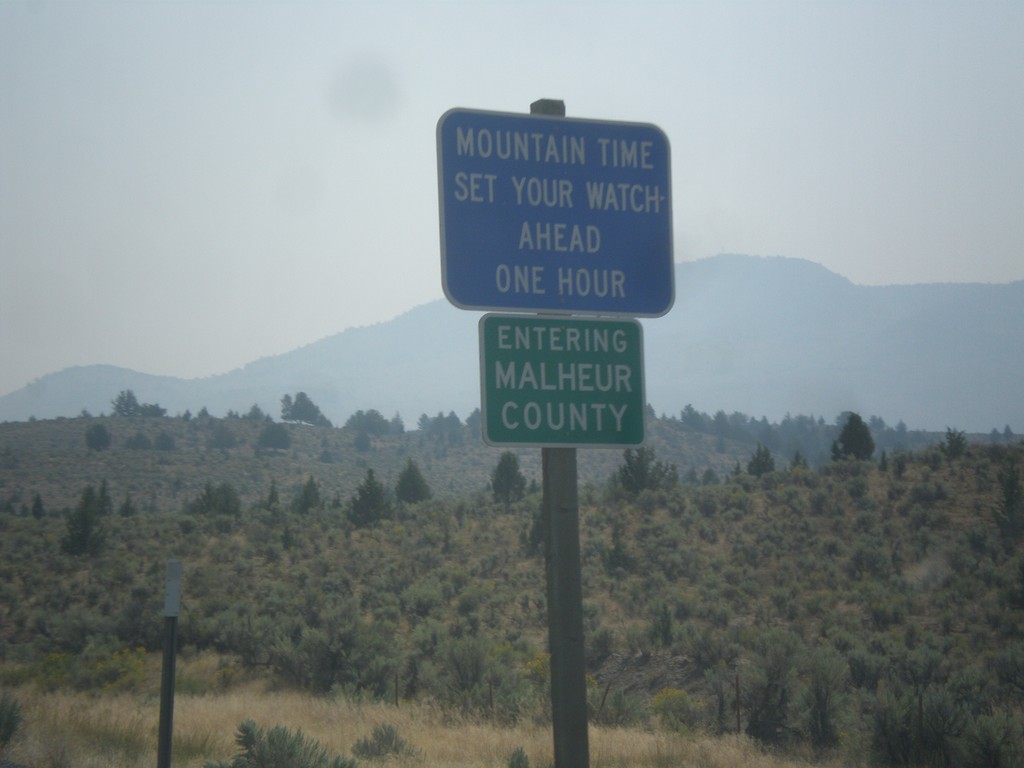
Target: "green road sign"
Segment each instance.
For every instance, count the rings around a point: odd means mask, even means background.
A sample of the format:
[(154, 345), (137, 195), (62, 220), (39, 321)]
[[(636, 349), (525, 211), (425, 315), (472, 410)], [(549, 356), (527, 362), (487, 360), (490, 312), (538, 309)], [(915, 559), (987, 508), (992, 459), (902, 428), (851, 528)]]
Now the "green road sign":
[(612, 320), (539, 316), (486, 314), (480, 320), (481, 373), (483, 438), (489, 445), (506, 446), (611, 447), (643, 443), (645, 400), (643, 372), (642, 328), (637, 320)]

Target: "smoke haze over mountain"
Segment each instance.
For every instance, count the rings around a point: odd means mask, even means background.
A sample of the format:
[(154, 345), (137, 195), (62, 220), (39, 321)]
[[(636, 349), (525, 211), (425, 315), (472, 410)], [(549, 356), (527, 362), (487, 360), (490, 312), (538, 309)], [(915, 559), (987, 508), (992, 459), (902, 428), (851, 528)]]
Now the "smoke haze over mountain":
[[(952, 284), (901, 286), (858, 286), (816, 264), (795, 259), (724, 256), (676, 266), (676, 304), (665, 317), (643, 321), (647, 399), (658, 413), (676, 414), (688, 404), (709, 414), (721, 410), (779, 421), (788, 413), (820, 416), (830, 421), (844, 410), (879, 416), (891, 424), (901, 419), (911, 429), (987, 431), (1009, 425), (1019, 431), (1024, 422), (1024, 281), (1002, 285)], [(160, 404), (172, 414), (207, 407), (212, 414), (247, 411), (254, 402), (276, 419), (283, 394), (305, 391), (332, 421), (342, 423), (357, 410), (376, 409), (389, 418), (398, 412), (410, 428), (421, 415), (453, 411), (463, 418), (480, 406), (477, 312), (461, 311), (440, 300), (415, 308), (387, 322), (347, 330), (284, 354), (259, 359), (227, 374), (199, 379), (160, 377), (109, 366), (76, 367), (50, 374), (0, 399), (0, 420), (17, 420), (109, 412), (111, 399), (122, 389), (132, 389), (141, 401)]]

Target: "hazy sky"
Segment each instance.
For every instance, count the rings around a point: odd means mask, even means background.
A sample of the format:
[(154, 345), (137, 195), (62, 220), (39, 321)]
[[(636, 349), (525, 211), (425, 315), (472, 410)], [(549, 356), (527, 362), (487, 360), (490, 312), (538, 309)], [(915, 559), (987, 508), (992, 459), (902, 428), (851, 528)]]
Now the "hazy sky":
[(379, 322), (441, 296), (435, 125), (452, 106), (525, 113), (538, 97), (563, 99), (569, 116), (656, 123), (671, 139), (676, 262), (727, 252), (798, 257), (816, 262), (860, 284), (1024, 279), (1024, 2), (787, 2), (645, 2), (413, 1), (315, 2), (264, 0), (0, 2), (0, 395), (63, 367), (104, 362), (150, 373), (193, 377), (225, 372), (260, 357), (290, 350), (352, 326)]

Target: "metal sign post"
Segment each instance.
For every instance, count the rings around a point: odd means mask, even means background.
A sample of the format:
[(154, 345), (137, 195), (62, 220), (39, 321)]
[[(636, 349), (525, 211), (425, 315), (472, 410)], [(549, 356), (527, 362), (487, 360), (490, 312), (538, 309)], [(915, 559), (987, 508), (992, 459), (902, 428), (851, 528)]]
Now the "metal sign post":
[(164, 613), (165, 621), (161, 691), (157, 757), (157, 768), (170, 768), (171, 764), (176, 655), (176, 631), (179, 612), (181, 589), (181, 562), (177, 560), (168, 560), (166, 566), (165, 601)]
[[(589, 768), (589, 736), (588, 732), (579, 532), (577, 449), (545, 447), (542, 451), (543, 517), (547, 592), (554, 755), (556, 768)], [(565, 116), (564, 102), (541, 99), (531, 105), (531, 113)]]
[(543, 515), (549, 632), (552, 716), (555, 768), (588, 768), (589, 750), (583, 622), (577, 479), (577, 450), (573, 448), (542, 448)]

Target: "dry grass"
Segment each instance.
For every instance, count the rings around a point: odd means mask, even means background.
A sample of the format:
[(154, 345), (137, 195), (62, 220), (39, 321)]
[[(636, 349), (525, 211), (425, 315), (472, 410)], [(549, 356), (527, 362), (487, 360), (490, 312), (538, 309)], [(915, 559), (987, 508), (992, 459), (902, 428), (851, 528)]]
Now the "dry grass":
[[(296, 692), (267, 692), (261, 684), (250, 684), (226, 694), (177, 697), (174, 720), (174, 765), (178, 768), (200, 768), (207, 760), (227, 760), (235, 751), (233, 736), (239, 723), (250, 718), (263, 727), (283, 725), (311, 736), (333, 753), (349, 756), (352, 745), (382, 723), (390, 723), (416, 751), (415, 756), (389, 759), (386, 764), (399, 768), (406, 766), (458, 768), (504, 768), (516, 747), (523, 748), (532, 766), (547, 768), (553, 759), (550, 728), (524, 724), (509, 728), (478, 722), (453, 722), (431, 706), (411, 704), (397, 708), (383, 703), (363, 703), (314, 697)], [(67, 692), (46, 693), (25, 687), (15, 692), (22, 705), (25, 727), (4, 757), (39, 768), (151, 768), (155, 761), (159, 700), (150, 694), (93, 695)], [(592, 728), (590, 739), (591, 767), (596, 768), (662, 768), (685, 765), (694, 768), (723, 768), (742, 765), (746, 768), (785, 768), (799, 764), (766, 754), (744, 737), (711, 738), (641, 730)]]

